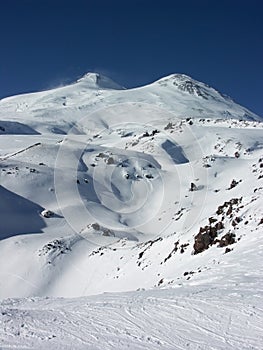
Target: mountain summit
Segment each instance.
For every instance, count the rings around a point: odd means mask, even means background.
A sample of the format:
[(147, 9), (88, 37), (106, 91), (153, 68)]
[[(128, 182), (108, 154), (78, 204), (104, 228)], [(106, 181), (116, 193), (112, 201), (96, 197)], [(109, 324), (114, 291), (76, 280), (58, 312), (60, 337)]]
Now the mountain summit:
[(85, 83), (89, 87), (92, 89), (93, 88), (120, 90), (125, 89), (125, 88), (114, 82), (114, 81), (107, 77), (99, 73), (94, 73), (88, 72), (90, 73), (86, 73), (84, 76), (77, 80), (77, 82)]
[(222, 98), (227, 100), (233, 102), (230, 97), (227, 96), (222, 94), (213, 88), (190, 77), (184, 74), (172, 74), (172, 75), (162, 78), (157, 82), (161, 85), (172, 84), (177, 87), (180, 91), (186, 92), (192, 95), (200, 97), (204, 99), (213, 99), (218, 101), (222, 100)]

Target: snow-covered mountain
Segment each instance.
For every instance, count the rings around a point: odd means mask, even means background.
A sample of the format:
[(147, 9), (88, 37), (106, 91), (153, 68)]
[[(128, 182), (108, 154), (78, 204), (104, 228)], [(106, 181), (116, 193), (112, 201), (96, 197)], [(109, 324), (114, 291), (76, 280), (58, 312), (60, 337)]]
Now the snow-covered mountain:
[[(263, 182), (263, 124), (261, 118), (214, 89), (185, 75), (174, 74), (142, 87), (127, 90), (101, 74), (89, 73), (75, 83), (51, 90), (6, 98), (0, 101), (0, 214), (0, 298), (23, 298), (3, 300), (0, 305), (1, 340), (0, 348), (23, 348), (100, 349), (148, 349), (260, 349), (262, 342), (262, 241), (263, 219), (262, 200)], [(59, 297), (78, 297), (73, 300)]]

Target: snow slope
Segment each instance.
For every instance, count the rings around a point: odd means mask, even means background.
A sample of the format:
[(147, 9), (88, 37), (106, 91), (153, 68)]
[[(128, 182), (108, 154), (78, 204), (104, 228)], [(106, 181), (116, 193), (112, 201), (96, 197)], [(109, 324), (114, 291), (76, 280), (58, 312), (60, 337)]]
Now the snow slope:
[(247, 110), (216, 90), (185, 75), (175, 74), (143, 87), (132, 89), (125, 89), (104, 76), (89, 72), (74, 84), (52, 90), (6, 98), (0, 101), (0, 214), (0, 251), (1, 343), (2, 348), (44, 348), (127, 349), (157, 348), (166, 349), (260, 349), (262, 328), (262, 255), (263, 125), (260, 117)]

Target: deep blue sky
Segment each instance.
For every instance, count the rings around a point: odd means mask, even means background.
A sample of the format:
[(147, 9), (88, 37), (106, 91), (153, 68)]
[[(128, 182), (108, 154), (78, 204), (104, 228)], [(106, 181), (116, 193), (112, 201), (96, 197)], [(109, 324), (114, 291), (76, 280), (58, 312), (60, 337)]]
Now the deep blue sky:
[(0, 0), (0, 98), (24, 92), (43, 90), (64, 83), (71, 82), (88, 71), (96, 71), (101, 72), (127, 87), (133, 87), (146, 84), (171, 73), (184, 73), (204, 82), (229, 95), (242, 104), (263, 117), (263, 21), (262, 0), (222, 0), (218, 1), (192, 0), (140, 0), (104, 0)]

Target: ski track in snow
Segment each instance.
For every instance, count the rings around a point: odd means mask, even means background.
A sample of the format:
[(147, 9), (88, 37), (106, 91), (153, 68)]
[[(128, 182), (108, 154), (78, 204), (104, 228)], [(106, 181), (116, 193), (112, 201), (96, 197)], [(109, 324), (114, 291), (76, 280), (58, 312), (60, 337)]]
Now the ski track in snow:
[(44, 349), (48, 347), (56, 349), (168, 349), (260, 349), (263, 340), (262, 307), (255, 306), (257, 297), (250, 290), (250, 295), (244, 296), (237, 293), (230, 293), (232, 289), (222, 290), (218, 287), (216, 294), (212, 288), (190, 287), (184, 290), (176, 289), (97, 295), (99, 296), (73, 299), (56, 299), (50, 298), (38, 299), (6, 300), (0, 310), (1, 332), (1, 348), (33, 348)]

